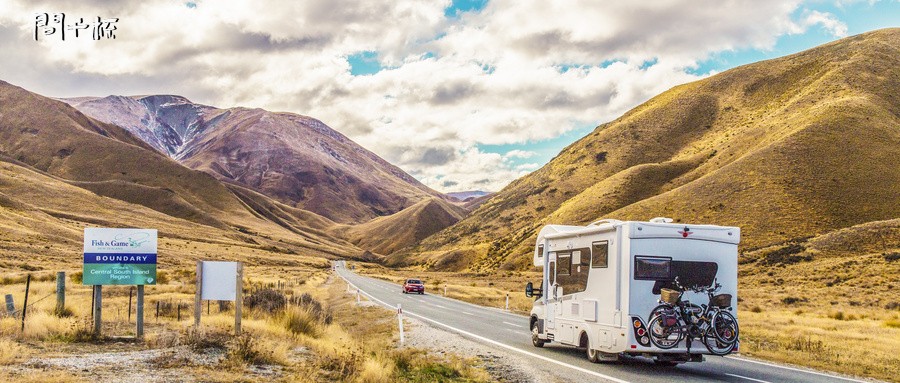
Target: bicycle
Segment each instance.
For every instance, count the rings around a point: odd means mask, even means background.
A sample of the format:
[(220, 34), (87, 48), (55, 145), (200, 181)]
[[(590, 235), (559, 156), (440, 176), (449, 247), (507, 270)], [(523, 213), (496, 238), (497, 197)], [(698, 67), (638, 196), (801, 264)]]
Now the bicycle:
[[(679, 290), (661, 289), (660, 305), (651, 311), (648, 327), (651, 342), (660, 349), (672, 349), (683, 339), (687, 338), (688, 353), (694, 339), (700, 339), (706, 348), (714, 355), (726, 355), (732, 352), (737, 344), (739, 331), (737, 321), (732, 314), (727, 311), (731, 309), (731, 294), (715, 294), (722, 286), (716, 282), (710, 287), (694, 286), (688, 289), (681, 286), (676, 276), (675, 283)], [(682, 299), (685, 290), (690, 290), (698, 293), (705, 292), (709, 298), (709, 304), (696, 305)]]

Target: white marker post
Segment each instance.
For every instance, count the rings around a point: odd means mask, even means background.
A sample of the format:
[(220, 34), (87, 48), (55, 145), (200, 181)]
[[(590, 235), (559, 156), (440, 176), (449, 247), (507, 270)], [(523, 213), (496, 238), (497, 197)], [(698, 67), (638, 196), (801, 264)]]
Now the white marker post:
[(359, 304), (361, 303), (360, 296), (360, 291), (358, 287), (356, 290), (356, 298), (357, 304)]
[(507, 292), (506, 297), (505, 310), (508, 311), (509, 311), (509, 295)]
[(444, 296), (447, 296), (447, 284), (445, 284), (444, 289)]
[(400, 344), (402, 347), (405, 341), (404, 335), (403, 318), (403, 314), (401, 304), (398, 303), (397, 308), (398, 316), (399, 328)]

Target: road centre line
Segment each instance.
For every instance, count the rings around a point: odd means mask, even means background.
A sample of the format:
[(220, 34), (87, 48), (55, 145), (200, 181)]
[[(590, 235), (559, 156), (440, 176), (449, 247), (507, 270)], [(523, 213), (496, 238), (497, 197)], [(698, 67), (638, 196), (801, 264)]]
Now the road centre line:
[[(404, 314), (409, 315), (451, 330), (466, 336), (473, 338), (516, 352), (568, 368), (600, 378), (609, 380), (618, 383), (630, 383), (630, 382), (580, 367), (569, 364), (547, 357), (513, 347), (497, 341), (468, 332), (422, 316), (411, 312), (404, 312)], [(379, 299), (361, 290), (362, 295), (363, 294), (387, 307), (392, 308), (392, 306)], [(347, 283), (352, 284), (348, 279), (341, 275), (341, 276)]]
[(504, 321), (502, 323), (516, 327), (523, 328), (524, 328), (524, 326), (517, 324)]
[(750, 380), (750, 381), (762, 383), (772, 383), (767, 381), (748, 377), (743, 376), (735, 374), (728, 373), (724, 373), (724, 375), (725, 375), (742, 379)]

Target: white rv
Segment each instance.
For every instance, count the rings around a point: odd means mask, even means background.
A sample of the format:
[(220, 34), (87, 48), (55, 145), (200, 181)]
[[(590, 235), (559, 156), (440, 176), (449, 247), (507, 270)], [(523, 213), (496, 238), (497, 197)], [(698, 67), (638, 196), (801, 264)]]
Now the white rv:
[[(533, 259), (534, 266), (543, 268), (543, 279), (539, 289), (528, 283), (525, 294), (536, 297), (530, 319), (534, 346), (540, 347), (549, 342), (584, 348), (592, 361), (615, 361), (621, 355), (646, 356), (661, 364), (673, 365), (682, 362), (703, 360), (703, 354), (710, 354), (699, 339), (688, 345), (686, 340), (670, 350), (657, 348), (645, 336), (651, 311), (658, 305), (662, 288), (671, 288), (677, 276), (682, 286), (710, 286), (716, 279), (722, 286), (721, 292), (731, 294), (737, 300), (737, 247), (740, 237), (740, 228), (674, 223), (669, 218), (655, 218), (648, 222), (608, 220), (601, 220), (586, 226), (547, 225), (538, 234)], [(707, 303), (707, 295), (687, 291), (682, 298), (696, 304)]]

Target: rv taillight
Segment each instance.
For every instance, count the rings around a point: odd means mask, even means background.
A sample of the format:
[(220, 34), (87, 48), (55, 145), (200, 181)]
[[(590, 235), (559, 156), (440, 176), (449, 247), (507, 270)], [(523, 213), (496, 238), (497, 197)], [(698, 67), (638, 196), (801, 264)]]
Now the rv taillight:
[(637, 330), (637, 334), (640, 336), (644, 336), (646, 333), (646, 331), (642, 328), (638, 328)]
[(645, 344), (649, 344), (649, 338), (645, 336), (641, 338), (641, 342)]
[(631, 347), (630, 345), (631, 349), (635, 349), (638, 347), (635, 345), (631, 345)]
[(635, 328), (640, 328), (642, 324), (639, 320), (635, 320), (633, 324)]

